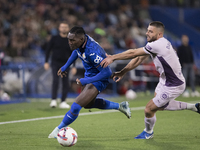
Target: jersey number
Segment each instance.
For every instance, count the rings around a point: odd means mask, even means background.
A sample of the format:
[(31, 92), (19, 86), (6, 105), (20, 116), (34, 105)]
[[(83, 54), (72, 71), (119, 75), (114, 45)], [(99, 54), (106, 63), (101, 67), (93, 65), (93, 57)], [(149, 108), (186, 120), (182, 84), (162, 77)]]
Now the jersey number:
[(103, 58), (97, 55), (96, 54), (96, 59), (94, 59), (94, 63), (98, 63), (97, 64), (102, 60), (103, 60)]

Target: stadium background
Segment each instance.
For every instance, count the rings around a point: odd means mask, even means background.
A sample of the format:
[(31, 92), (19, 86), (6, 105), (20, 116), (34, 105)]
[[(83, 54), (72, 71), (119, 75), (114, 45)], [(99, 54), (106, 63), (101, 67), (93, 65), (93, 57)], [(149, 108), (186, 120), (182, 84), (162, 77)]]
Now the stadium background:
[[(193, 49), (196, 67), (196, 75), (197, 79), (196, 84), (198, 87), (200, 83), (200, 75), (199, 71), (200, 67), (200, 8), (200, 0), (133, 0), (135, 1), (127, 0), (49, 0), (0, 0), (0, 52), (1, 56), (0, 83), (0, 90), (6, 92), (12, 97), (16, 97), (20, 100), (24, 100), (27, 97), (50, 97), (50, 93), (51, 75), (50, 71), (44, 71), (43, 67), (44, 61), (45, 48), (50, 36), (58, 34), (57, 28), (60, 21), (66, 20), (71, 27), (75, 25), (83, 26), (87, 33), (100, 43), (108, 54), (113, 54), (118, 53), (130, 48), (136, 48), (145, 45), (146, 41), (145, 33), (149, 22), (156, 20), (162, 21), (165, 25), (166, 29), (165, 37), (170, 41), (175, 49), (180, 45), (180, 38), (182, 34), (187, 34), (190, 39), (190, 43)], [(103, 94), (114, 96), (120, 94), (124, 94), (127, 89), (132, 89), (137, 92), (144, 91), (142, 92), (151, 93), (157, 82), (157, 74), (150, 60), (146, 60), (142, 65), (128, 74), (121, 82), (117, 84), (111, 81), (111, 83)], [(77, 77), (82, 77), (84, 71), (81, 62), (77, 60), (76, 65), (78, 72), (76, 76), (71, 76), (71, 87), (69, 97), (75, 97), (80, 90), (74, 81)], [(126, 65), (128, 61), (118, 61), (111, 65), (113, 71), (119, 70)]]

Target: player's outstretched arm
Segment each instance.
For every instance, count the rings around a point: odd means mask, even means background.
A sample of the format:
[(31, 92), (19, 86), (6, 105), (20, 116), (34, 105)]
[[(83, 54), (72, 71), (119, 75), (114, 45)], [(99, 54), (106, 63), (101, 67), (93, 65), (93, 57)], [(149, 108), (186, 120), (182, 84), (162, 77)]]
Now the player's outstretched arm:
[(97, 67), (100, 68), (101, 67), (100, 71), (101, 70), (99, 73), (92, 77), (85, 77), (80, 79), (81, 85), (83, 85), (83, 86), (90, 83), (102, 80), (103, 79), (111, 78), (110, 77), (112, 74), (112, 72), (110, 68), (109, 67), (103, 68), (101, 66)]
[(67, 72), (64, 70), (67, 70), (70, 66), (71, 64), (75, 62), (75, 61), (78, 57), (78, 55), (76, 51), (74, 50), (68, 60), (65, 65), (60, 68), (57, 73), (58, 77), (60, 75), (63, 79), (64, 75), (66, 77)]
[(138, 56), (141, 56), (146, 55), (145, 50), (144, 52), (143, 48), (139, 48), (137, 49), (130, 49), (124, 52), (118, 54), (112, 55), (108, 55), (107, 58), (106, 58), (99, 64), (103, 67), (106, 67), (114, 61), (117, 60), (121, 60), (132, 59)]
[(120, 71), (114, 73), (113, 75), (113, 79), (115, 82), (119, 82), (127, 72), (135, 68), (139, 65), (140, 65), (142, 61), (148, 57), (148, 55), (143, 55), (145, 56), (139, 56), (133, 59)]

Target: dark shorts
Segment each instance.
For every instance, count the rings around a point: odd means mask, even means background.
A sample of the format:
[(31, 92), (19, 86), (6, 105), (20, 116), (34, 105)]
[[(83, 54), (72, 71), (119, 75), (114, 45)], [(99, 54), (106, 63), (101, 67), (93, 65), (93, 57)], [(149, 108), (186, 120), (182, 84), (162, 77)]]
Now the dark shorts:
[(108, 86), (109, 82), (107, 81), (99, 81), (95, 82), (92, 82), (92, 84), (96, 87), (100, 94), (101, 90), (102, 91)]

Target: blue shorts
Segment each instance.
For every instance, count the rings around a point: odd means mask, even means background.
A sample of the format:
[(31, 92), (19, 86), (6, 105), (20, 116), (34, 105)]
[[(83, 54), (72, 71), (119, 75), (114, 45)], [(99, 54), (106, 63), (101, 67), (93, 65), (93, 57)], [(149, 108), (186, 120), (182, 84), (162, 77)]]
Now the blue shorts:
[(99, 81), (95, 82), (92, 82), (92, 84), (96, 87), (100, 94), (101, 90), (102, 91), (108, 86), (109, 82), (110, 81)]

